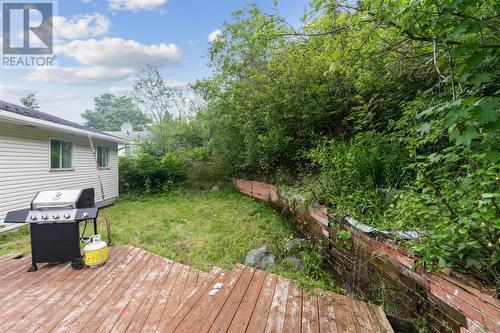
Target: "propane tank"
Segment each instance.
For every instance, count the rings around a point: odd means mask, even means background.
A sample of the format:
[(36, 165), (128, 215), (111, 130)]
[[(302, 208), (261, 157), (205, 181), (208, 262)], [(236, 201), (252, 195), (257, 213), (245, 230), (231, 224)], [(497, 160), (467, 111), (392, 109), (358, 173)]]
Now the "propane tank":
[(84, 252), (84, 256), (85, 264), (90, 267), (98, 267), (102, 265), (107, 261), (108, 257), (108, 250), (107, 243), (101, 240), (101, 235), (93, 235), (95, 236), (90, 236), (83, 250)]

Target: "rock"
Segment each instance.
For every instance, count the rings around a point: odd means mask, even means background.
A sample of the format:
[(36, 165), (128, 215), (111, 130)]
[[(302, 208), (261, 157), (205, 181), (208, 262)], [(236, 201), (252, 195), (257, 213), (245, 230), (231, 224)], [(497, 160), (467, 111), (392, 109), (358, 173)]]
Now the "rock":
[(218, 186), (214, 186), (213, 188), (212, 186), (211, 192), (215, 193), (219, 193), (220, 191), (220, 187)]
[(296, 270), (301, 271), (305, 266), (305, 265), (304, 261), (301, 260), (294, 256), (291, 256), (284, 259), (284, 262), (290, 265), (291, 266), (295, 267)]
[(306, 240), (305, 239), (297, 238), (298, 239), (294, 239), (285, 244), (285, 250), (290, 251), (300, 246), (300, 245), (304, 245), (306, 242)]
[(260, 248), (251, 251), (246, 255), (245, 265), (264, 270), (269, 266), (275, 264), (276, 262), (275, 256), (269, 251), (269, 245), (265, 245)]

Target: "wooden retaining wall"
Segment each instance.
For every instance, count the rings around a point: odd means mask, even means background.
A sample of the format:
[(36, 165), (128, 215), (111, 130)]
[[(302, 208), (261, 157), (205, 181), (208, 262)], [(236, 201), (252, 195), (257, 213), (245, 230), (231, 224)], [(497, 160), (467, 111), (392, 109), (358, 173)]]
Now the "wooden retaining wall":
[[(384, 306), (388, 313), (422, 324), (431, 332), (456, 332), (465, 333), (488, 332), (500, 332), (500, 301), (488, 293), (481, 291), (480, 286), (463, 281), (450, 274), (439, 275), (413, 270), (414, 259), (407, 255), (404, 249), (386, 239), (376, 239), (354, 228), (344, 220), (333, 222), (327, 208), (318, 205), (306, 206), (302, 197), (296, 195), (280, 193), (273, 185), (253, 181), (237, 180), (233, 184), (242, 193), (258, 200), (268, 202), (281, 212), (301, 235), (309, 237), (322, 244), (328, 253), (329, 266), (336, 278), (347, 291), (361, 298)], [(340, 229), (349, 231), (352, 236), (346, 243), (336, 238)]]

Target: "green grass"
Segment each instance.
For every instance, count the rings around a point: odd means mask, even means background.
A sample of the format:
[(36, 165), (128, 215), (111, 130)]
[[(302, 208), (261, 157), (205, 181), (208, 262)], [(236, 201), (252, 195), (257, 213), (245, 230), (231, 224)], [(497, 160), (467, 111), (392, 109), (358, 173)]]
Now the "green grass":
[[(322, 260), (317, 248), (310, 244), (303, 245), (287, 254), (282, 246), (295, 237), (293, 232), (282, 218), (268, 205), (258, 203), (233, 191), (225, 191), (220, 193), (175, 193), (163, 196), (133, 197), (121, 200), (108, 210), (115, 244), (129, 244), (194, 267), (201, 270), (208, 271), (217, 266), (230, 271), (236, 263), (244, 263), (246, 254), (251, 250), (270, 243), (279, 261), (277, 265), (270, 267), (270, 271), (297, 281), (306, 289), (317, 287), (330, 290), (337, 290), (331, 276), (321, 268)], [(29, 229), (25, 227), (17, 231), (0, 235), (0, 255), (7, 253), (29, 252)], [(281, 261), (287, 255), (294, 255), (305, 262), (305, 267), (300, 271)], [(104, 223), (99, 223), (100, 233), (105, 235)]]
[(14, 231), (4, 233), (0, 233), (0, 256), (10, 253), (29, 253), (31, 250), (30, 245), (29, 226), (25, 226), (21, 228)]

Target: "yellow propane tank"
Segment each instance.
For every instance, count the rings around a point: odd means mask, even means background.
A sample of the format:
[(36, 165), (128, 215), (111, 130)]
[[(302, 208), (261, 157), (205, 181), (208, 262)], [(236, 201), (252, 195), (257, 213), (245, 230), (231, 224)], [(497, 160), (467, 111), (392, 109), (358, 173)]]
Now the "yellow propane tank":
[(98, 267), (102, 265), (107, 261), (108, 257), (108, 250), (107, 243), (101, 240), (101, 235), (94, 235), (89, 238), (88, 242), (85, 246), (83, 250), (84, 252), (84, 256), (85, 264), (90, 267)]

